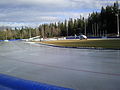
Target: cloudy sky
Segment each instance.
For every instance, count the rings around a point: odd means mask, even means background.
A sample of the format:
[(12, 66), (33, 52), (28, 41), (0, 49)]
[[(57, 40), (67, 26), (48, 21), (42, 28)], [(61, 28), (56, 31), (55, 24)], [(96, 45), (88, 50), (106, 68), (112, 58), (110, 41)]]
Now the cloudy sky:
[[(9, 25), (13, 27), (14, 26), (26, 26), (24, 25), (31, 26), (36, 26), (42, 23), (49, 23), (53, 22), (64, 21), (65, 19), (74, 18), (79, 18), (80, 16), (87, 17), (89, 13), (93, 12), (94, 11), (100, 11), (100, 9), (101, 5), (105, 4), (105, 0), (0, 0), (0, 26), (6, 25), (9, 26)], [(111, 0), (109, 1), (113, 1), (115, 0)]]

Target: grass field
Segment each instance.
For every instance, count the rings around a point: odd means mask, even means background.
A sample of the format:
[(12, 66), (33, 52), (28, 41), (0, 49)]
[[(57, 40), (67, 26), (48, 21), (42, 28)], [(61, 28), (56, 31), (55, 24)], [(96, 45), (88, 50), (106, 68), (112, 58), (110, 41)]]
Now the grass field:
[(45, 41), (41, 43), (49, 44), (53, 44), (58, 46), (73, 47), (88, 47), (103, 48), (107, 48), (116, 49), (120, 49), (120, 39), (90, 39), (86, 40), (64, 40), (50, 41)]

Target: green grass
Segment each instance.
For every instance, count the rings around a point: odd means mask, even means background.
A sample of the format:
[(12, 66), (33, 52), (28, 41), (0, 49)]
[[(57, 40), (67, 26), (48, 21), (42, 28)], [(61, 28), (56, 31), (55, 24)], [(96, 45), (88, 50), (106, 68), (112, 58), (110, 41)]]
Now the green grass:
[(109, 48), (116, 49), (120, 49), (120, 39), (91, 39), (87, 40), (65, 40), (51, 41), (45, 41), (41, 43), (52, 44), (60, 46), (73, 47), (88, 47), (103, 48)]

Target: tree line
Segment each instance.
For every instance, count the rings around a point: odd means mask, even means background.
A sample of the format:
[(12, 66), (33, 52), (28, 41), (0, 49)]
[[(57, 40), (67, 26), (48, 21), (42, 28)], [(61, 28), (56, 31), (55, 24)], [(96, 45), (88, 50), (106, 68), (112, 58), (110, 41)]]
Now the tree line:
[(27, 27), (17, 28), (15, 27), (14, 29), (10, 28), (9, 29), (7, 28), (3, 30), (0, 31), (0, 40), (6, 40), (9, 39), (7, 40), (14, 39), (25, 39), (30, 38), (34, 36), (39, 35), (39, 31), (35, 28)]
[(36, 36), (40, 36), (42, 38), (55, 37), (72, 36), (77, 35), (84, 34), (88, 36), (116, 36), (117, 34), (117, 20), (120, 16), (120, 11), (118, 2), (115, 2), (114, 5), (103, 7), (102, 7), (100, 12), (94, 12), (90, 14), (89, 15), (87, 19), (81, 16), (79, 18), (75, 19), (70, 18), (69, 20), (65, 20), (64, 22), (60, 22), (47, 24), (38, 25), (40, 26), (37, 28), (26, 27), (18, 28), (13, 28), (15, 29), (9, 28), (10, 29), (6, 28), (5, 30), (1, 30), (0, 33), (0, 40), (11, 39), (23, 39), (30, 38)]
[[(41, 31), (41, 36), (44, 37), (53, 37), (58, 36), (56, 37), (67, 36), (72, 36), (77, 35), (84, 34), (88, 36), (92, 36), (96, 37), (103, 36), (116, 36), (118, 31), (117, 30), (117, 26), (118, 28), (117, 23), (118, 25), (117, 20), (120, 14), (120, 11), (118, 2), (115, 2), (114, 5), (103, 7), (101, 7), (101, 11), (99, 12), (94, 12), (90, 14), (89, 15), (87, 19), (81, 16), (79, 18), (75, 19), (70, 18), (69, 20), (65, 20), (64, 22), (53, 23), (49, 24), (44, 24), (39, 26), (39, 30)], [(116, 16), (118, 15), (118, 17)]]

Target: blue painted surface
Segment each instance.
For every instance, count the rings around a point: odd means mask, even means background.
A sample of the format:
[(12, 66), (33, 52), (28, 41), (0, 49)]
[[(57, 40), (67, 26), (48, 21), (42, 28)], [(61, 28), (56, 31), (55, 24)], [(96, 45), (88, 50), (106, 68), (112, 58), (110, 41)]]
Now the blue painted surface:
[(0, 42), (3, 41), (5, 40), (0, 40)]
[(23, 40), (21, 39), (12, 39), (10, 40), (8, 41), (14, 41)]
[(10, 76), (2, 74), (0, 74), (0, 86), (3, 86), (1, 87), (0, 88), (0, 90), (4, 88), (2, 87), (6, 88), (5, 87), (10, 89), (17, 90), (72, 90), (74, 89), (65, 88), (52, 85), (45, 84), (32, 81), (22, 79)]
[[(21, 39), (12, 39), (10, 40), (7, 41), (14, 41), (23, 40)], [(3, 41), (5, 40), (0, 40), (0, 42)]]

